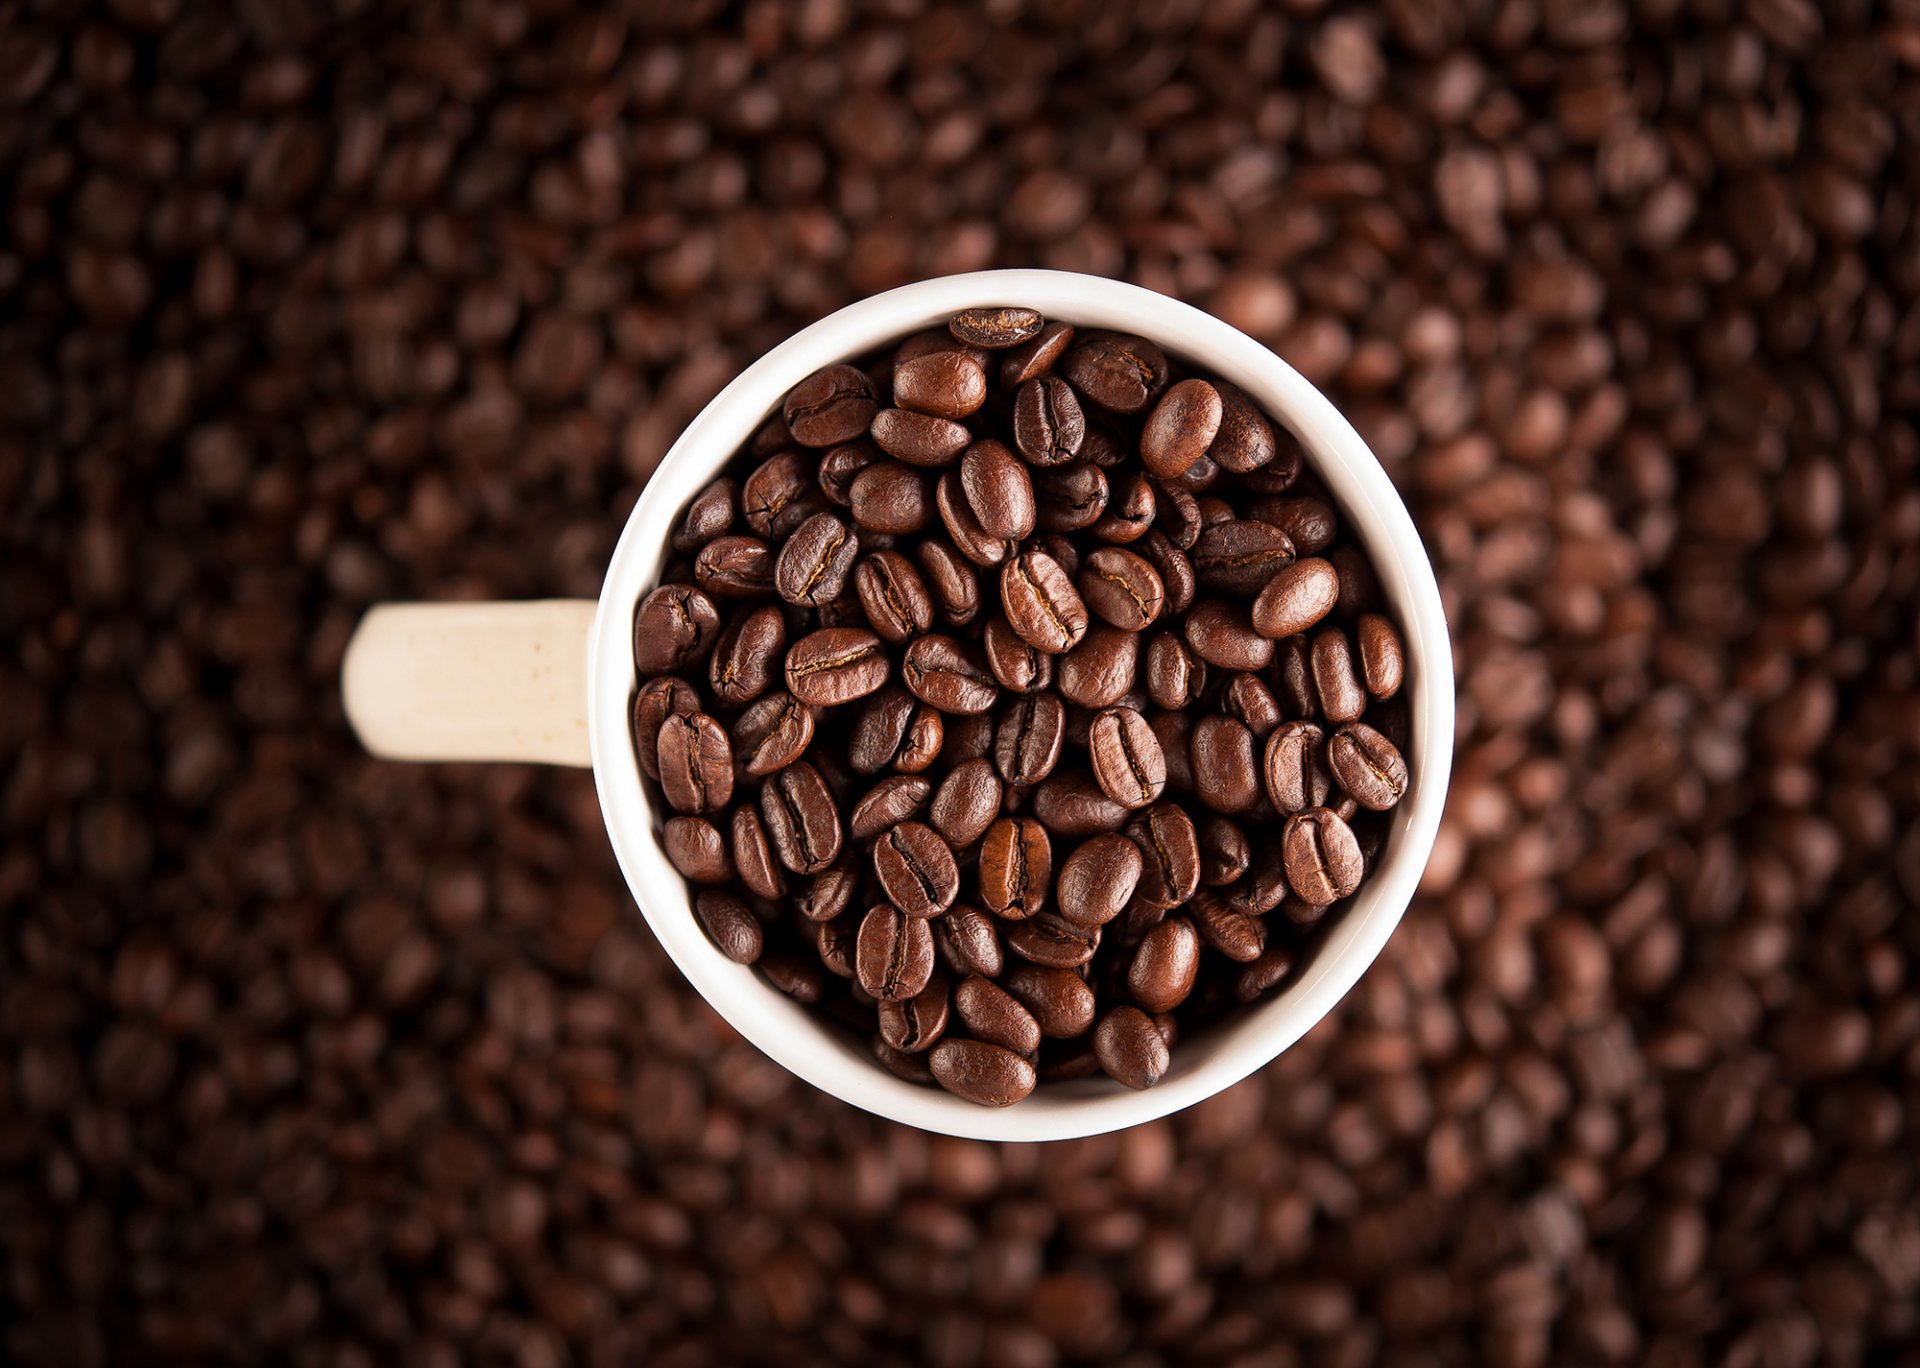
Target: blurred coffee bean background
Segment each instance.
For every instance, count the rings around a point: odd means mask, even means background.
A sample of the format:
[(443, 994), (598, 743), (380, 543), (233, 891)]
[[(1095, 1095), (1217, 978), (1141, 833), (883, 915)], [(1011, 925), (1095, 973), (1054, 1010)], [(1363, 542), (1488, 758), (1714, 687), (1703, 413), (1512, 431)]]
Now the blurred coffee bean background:
[[(31, 0), (0, 15), (0, 803), (0, 1356), (14, 1362), (1159, 1364), (1549, 1363), (1793, 1365), (1911, 1355), (1920, 1326), (1920, 698), (1917, 694), (1920, 6), (1859, 0), (1322, 0), (679, 3)], [(824, 311), (919, 276), (1015, 264), (1116, 274), (1196, 302), (1274, 346), (1352, 414), (1412, 504), (1448, 596), (1460, 674), (1459, 757), (1448, 819), (1421, 895), (1385, 955), (1335, 1016), (1260, 1076), (1171, 1120), (1084, 1143), (1005, 1147), (941, 1139), (879, 1122), (800, 1085), (731, 1034), (672, 970), (627, 899), (585, 773), (377, 764), (356, 752), (336, 697), (341, 645), (362, 610), (383, 598), (590, 595), (635, 494), (685, 421), (746, 362)]]

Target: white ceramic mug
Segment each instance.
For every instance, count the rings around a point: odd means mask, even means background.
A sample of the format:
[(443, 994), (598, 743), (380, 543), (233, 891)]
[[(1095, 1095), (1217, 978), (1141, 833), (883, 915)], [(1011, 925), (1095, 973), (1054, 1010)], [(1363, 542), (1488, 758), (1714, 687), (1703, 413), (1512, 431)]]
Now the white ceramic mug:
[[(1166, 1115), (1223, 1090), (1273, 1059), (1327, 1014), (1378, 955), (1416, 890), (1438, 829), (1452, 760), (1454, 701), (1450, 642), (1437, 585), (1413, 523), (1375, 456), (1325, 397), (1273, 352), (1227, 324), (1172, 298), (1110, 279), (1042, 269), (961, 274), (908, 285), (850, 305), (806, 328), (750, 366), (706, 406), (667, 454), (628, 517), (597, 602), (384, 605), (368, 613), (348, 649), (342, 673), (347, 716), (374, 754), (415, 760), (519, 760), (592, 766), (609, 834), (621, 868), (654, 933), (697, 991), (748, 1040), (796, 1075), (855, 1106), (928, 1130), (992, 1140), (1041, 1141), (1098, 1134)], [(894, 1077), (847, 1035), (714, 948), (692, 914), (688, 892), (656, 836), (664, 816), (642, 782), (629, 734), (634, 610), (668, 559), (668, 536), (686, 502), (720, 471), (796, 383), (825, 364), (866, 353), (972, 306), (1018, 304), (1075, 325), (1133, 332), (1240, 387), (1295, 435), (1376, 569), (1382, 593), (1404, 635), (1411, 720), (1411, 788), (1394, 810), (1383, 857), (1353, 899), (1332, 918), (1314, 954), (1282, 991), (1182, 1043), (1158, 1086), (1138, 1093), (1102, 1077), (1044, 1085), (1014, 1107), (991, 1109)]]

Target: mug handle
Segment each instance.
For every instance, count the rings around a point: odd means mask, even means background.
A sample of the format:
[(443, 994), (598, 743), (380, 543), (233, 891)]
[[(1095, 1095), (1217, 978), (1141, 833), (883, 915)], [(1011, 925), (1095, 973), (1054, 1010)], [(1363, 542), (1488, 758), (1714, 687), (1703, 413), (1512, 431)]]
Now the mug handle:
[(342, 661), (342, 692), (347, 719), (366, 750), (380, 758), (416, 761), (511, 761), (589, 767), (587, 644), (596, 601), (563, 599), (527, 602), (386, 603), (372, 608), (355, 628)]

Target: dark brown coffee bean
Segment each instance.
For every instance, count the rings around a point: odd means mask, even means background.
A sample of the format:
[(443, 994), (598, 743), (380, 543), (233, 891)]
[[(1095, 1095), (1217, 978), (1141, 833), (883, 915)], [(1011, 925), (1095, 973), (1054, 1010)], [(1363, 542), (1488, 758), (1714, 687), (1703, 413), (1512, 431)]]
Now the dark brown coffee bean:
[(929, 705), (922, 703), (915, 708), (902, 741), (892, 761), (893, 768), (903, 774), (918, 774), (930, 768), (941, 755), (944, 743), (945, 725), (943, 715)]
[(729, 535), (715, 539), (700, 550), (694, 561), (694, 576), (701, 589), (714, 597), (747, 598), (769, 596), (773, 591), (773, 554), (769, 546), (758, 538), (740, 535)]
[(1287, 896), (1283, 857), (1278, 841), (1263, 841), (1253, 853), (1252, 867), (1246, 875), (1226, 889), (1223, 895), (1228, 906), (1235, 912), (1252, 917), (1263, 917), (1278, 907)]
[(1153, 487), (1145, 478), (1135, 472), (1109, 480), (1110, 492), (1103, 512), (1090, 529), (1094, 536), (1108, 543), (1127, 544), (1139, 539), (1150, 529), (1155, 510)]
[(1016, 549), (1014, 541), (990, 535), (979, 523), (965, 498), (959, 473), (951, 470), (944, 473), (936, 483), (935, 502), (944, 527), (955, 548), (974, 565), (988, 569), (1000, 566)]
[(1006, 784), (1019, 788), (1037, 784), (1051, 772), (1058, 760), (1065, 731), (1064, 708), (1058, 696), (1048, 692), (1015, 697), (1002, 712), (997, 723), (993, 752), (995, 767)]
[(1094, 717), (1089, 731), (1088, 748), (1093, 774), (1102, 791), (1117, 804), (1130, 809), (1145, 807), (1158, 799), (1166, 784), (1166, 761), (1156, 736), (1142, 715), (1131, 707), (1106, 708)]
[(809, 922), (826, 922), (842, 915), (851, 907), (860, 877), (849, 859), (842, 859), (812, 877), (796, 896), (794, 907)]
[(709, 661), (709, 681), (715, 696), (723, 703), (740, 707), (763, 695), (774, 683), (774, 675), (786, 644), (785, 620), (779, 608), (769, 604), (740, 616), (723, 632)]
[(1320, 716), (1320, 707), (1312, 673), (1310, 644), (1308, 638), (1303, 634), (1286, 638), (1277, 643), (1275, 667), (1273, 675), (1284, 712), (1302, 719), (1312, 719)]
[(1070, 764), (1060, 766), (1033, 790), (1031, 800), (1032, 814), (1051, 831), (1064, 838), (1078, 838), (1103, 832), (1120, 830), (1127, 822), (1130, 810), (1107, 796), (1086, 768)]
[(752, 534), (771, 543), (783, 542), (805, 519), (822, 510), (823, 499), (816, 485), (814, 463), (809, 454), (790, 449), (774, 454), (747, 476), (741, 488), (741, 507), (745, 523)]
[(1263, 772), (1267, 795), (1275, 810), (1285, 816), (1326, 803), (1331, 781), (1331, 772), (1325, 754), (1325, 735), (1321, 728), (1312, 722), (1295, 721), (1282, 724), (1269, 737), (1265, 748)]
[(1404, 650), (1399, 634), (1387, 618), (1369, 613), (1359, 617), (1357, 631), (1361, 668), (1367, 691), (1375, 698), (1385, 700), (1393, 697), (1399, 692), (1404, 676)]
[(1090, 628), (1078, 646), (1059, 658), (1055, 671), (1057, 692), (1067, 701), (1087, 709), (1100, 709), (1120, 703), (1134, 689), (1138, 676), (1140, 634), (1101, 624)]
[(936, 510), (932, 494), (932, 481), (922, 472), (897, 460), (886, 460), (870, 466), (860, 472), (849, 487), (849, 508), (856, 526), (864, 532), (903, 535), (923, 531), (935, 522)]
[(1273, 642), (1254, 629), (1246, 604), (1237, 601), (1204, 597), (1195, 604), (1182, 623), (1185, 640), (1198, 656), (1210, 665), (1230, 671), (1258, 671), (1270, 664), (1273, 657)]
[(719, 612), (712, 599), (700, 589), (686, 584), (664, 584), (647, 595), (635, 614), (634, 653), (636, 670), (643, 678), (680, 671), (699, 665), (718, 639), (722, 627)]
[(847, 761), (856, 774), (874, 774), (891, 767), (906, 739), (916, 708), (923, 706), (900, 686), (890, 685), (871, 695), (859, 705), (846, 750)]
[(1249, 515), (1276, 526), (1287, 533), (1300, 557), (1317, 557), (1331, 547), (1339, 533), (1338, 519), (1331, 506), (1319, 498), (1297, 494), (1285, 497), (1256, 500), (1249, 505)]
[(1187, 642), (1170, 630), (1154, 634), (1147, 643), (1144, 680), (1149, 696), (1157, 706), (1172, 710), (1186, 709), (1197, 704), (1206, 687), (1206, 664)]
[(1252, 849), (1244, 831), (1232, 821), (1220, 815), (1209, 815), (1199, 824), (1198, 835), (1201, 858), (1201, 884), (1211, 887), (1221, 887), (1235, 883), (1248, 872), (1252, 861)]
[(933, 603), (919, 570), (908, 558), (893, 550), (879, 550), (870, 554), (860, 562), (853, 575), (854, 584), (871, 628), (887, 642), (897, 645), (931, 628), (933, 618)]
[(1192, 771), (1190, 757), (1192, 727), (1195, 714), (1187, 711), (1156, 710), (1148, 715), (1149, 724), (1160, 743), (1167, 768), (1167, 795), (1189, 797), (1193, 794)]
[(744, 903), (733, 894), (718, 889), (707, 889), (695, 894), (694, 905), (696, 916), (717, 948), (729, 959), (742, 964), (754, 964), (762, 958), (764, 937), (761, 925)]
[(1254, 753), (1253, 737), (1247, 728), (1235, 718), (1215, 714), (1196, 719), (1191, 736), (1191, 761), (1197, 796), (1206, 806), (1224, 814), (1244, 813), (1259, 801), (1261, 772)]
[(792, 763), (805, 753), (813, 737), (815, 724), (812, 710), (783, 690), (758, 697), (736, 720), (730, 737), (734, 754), (750, 776), (763, 777)]
[(1156, 494), (1155, 530), (1165, 539), (1169, 547), (1184, 552), (1191, 550), (1205, 526), (1195, 494), (1176, 485), (1161, 482)]
[(1030, 380), (1048, 373), (1070, 346), (1076, 333), (1071, 325), (1058, 322), (1046, 322), (1036, 336), (1008, 351), (1000, 363), (999, 382), (1003, 389), (1016, 390)]
[(864, 373), (850, 365), (832, 365), (819, 370), (795, 386), (784, 402), (783, 415), (794, 440), (807, 447), (825, 447), (853, 440), (866, 432), (879, 408), (872, 384)]
[(1314, 636), (1311, 647), (1311, 662), (1316, 692), (1323, 715), (1331, 722), (1342, 723), (1357, 720), (1365, 710), (1368, 698), (1348, 637), (1341, 629), (1328, 627), (1321, 630)]
[(985, 437), (970, 444), (962, 456), (959, 471), (960, 489), (976, 521), (989, 536), (1017, 540), (1029, 536), (1035, 527), (1036, 507), (1031, 479), (1026, 467), (1004, 443)]
[(852, 529), (832, 514), (823, 512), (806, 519), (782, 546), (775, 561), (773, 580), (777, 593), (789, 603), (801, 606), (817, 606), (841, 596), (858, 554), (858, 541)]
[(818, 769), (803, 760), (783, 768), (766, 781), (761, 791), (760, 810), (770, 840), (784, 867), (795, 874), (815, 874), (827, 868), (839, 854), (843, 838), (842, 827), (835, 799)]
[(872, 423), (871, 438), (885, 453), (910, 467), (935, 468), (952, 465), (973, 438), (967, 426), (950, 418), (898, 408), (889, 408), (879, 412)]
[(802, 703), (820, 707), (843, 705), (880, 689), (889, 676), (890, 664), (880, 639), (869, 630), (842, 627), (820, 629), (794, 642), (787, 651), (783, 673), (788, 691)]
[(1076, 460), (1085, 438), (1086, 424), (1077, 396), (1066, 382), (1050, 375), (1025, 381), (1016, 393), (1012, 410), (1012, 428), (1015, 446), (1030, 463), (1043, 467), (1057, 466)]
[(1222, 711), (1244, 723), (1252, 733), (1257, 743), (1263, 743), (1281, 723), (1282, 713), (1279, 703), (1272, 691), (1259, 676), (1247, 673), (1237, 673), (1229, 679), (1219, 698), (1219, 705)]
[(928, 986), (934, 971), (934, 952), (931, 932), (925, 920), (908, 916), (899, 909), (884, 903), (870, 907), (859, 925), (855, 952), (856, 978), (861, 987), (878, 1001), (901, 1001), (915, 996)]
[(932, 353), (897, 361), (893, 371), (893, 399), (898, 408), (951, 420), (966, 417), (980, 408), (987, 396), (987, 380), (982, 364), (964, 350)]
[(645, 776), (657, 781), (660, 776), (657, 747), (660, 728), (668, 715), (698, 712), (700, 707), (698, 691), (683, 678), (664, 676), (648, 681), (636, 692), (630, 714), (637, 762)]
[(1103, 1071), (1126, 1087), (1136, 1090), (1150, 1089), (1164, 1076), (1171, 1064), (1169, 1044), (1153, 1019), (1136, 1007), (1122, 1005), (1110, 1009), (1101, 1016), (1093, 1034), (1093, 1049)]
[(909, 336), (894, 347), (891, 367), (882, 366), (879, 371), (890, 378), (894, 370), (904, 363), (928, 356), (944, 354), (955, 354), (967, 357), (984, 367), (993, 359), (986, 349), (968, 343), (958, 338), (947, 328), (929, 327)]
[(1334, 610), (1349, 621), (1379, 610), (1382, 601), (1378, 580), (1365, 553), (1355, 546), (1342, 542), (1328, 548), (1326, 556), (1333, 564), (1340, 577), (1341, 589)]
[(945, 1090), (979, 1105), (999, 1107), (1009, 1106), (1030, 1094), (1038, 1082), (1034, 1066), (1024, 1058), (999, 1046), (981, 1041), (948, 1039), (936, 1045), (929, 1056), (933, 1076)]
[(1227, 958), (1242, 963), (1249, 963), (1259, 958), (1266, 946), (1267, 930), (1265, 923), (1236, 909), (1227, 899), (1209, 888), (1196, 895), (1189, 907), (1189, 913), (1202, 940)]
[(1102, 935), (1100, 928), (1072, 922), (1048, 909), (1008, 928), (1005, 934), (1007, 947), (1027, 961), (1056, 968), (1076, 968), (1090, 963), (1097, 952)]
[(1051, 844), (1046, 830), (1038, 821), (1022, 817), (1009, 817), (996, 820), (983, 836), (978, 862), (978, 878), (981, 897), (988, 910), (1005, 919), (1016, 920), (1031, 917), (1043, 907), (1050, 891), (1052, 876)]
[(946, 978), (936, 970), (919, 994), (905, 1000), (880, 1002), (877, 1010), (879, 1030), (882, 1038), (894, 1049), (907, 1053), (929, 1050), (944, 1034), (950, 1017), (949, 986)]
[(731, 820), (732, 859), (741, 883), (757, 896), (770, 900), (783, 899), (787, 888), (785, 875), (758, 811), (750, 805), (743, 803), (734, 808)]
[(848, 819), (848, 830), (856, 841), (874, 840), (901, 822), (917, 818), (926, 808), (932, 789), (931, 782), (919, 776), (893, 775), (880, 781), (854, 804)]
[(1153, 567), (1163, 591), (1163, 616), (1182, 615), (1193, 604), (1197, 591), (1197, 579), (1187, 555), (1156, 530), (1151, 530), (1136, 543), (1134, 550)]
[(1095, 992), (1073, 969), (1052, 967), (1031, 963), (1009, 964), (998, 985), (1023, 1005), (1034, 1017), (1043, 1036), (1053, 1039), (1072, 1039), (1086, 1034), (1093, 1026), (1096, 1008)]
[(1038, 336), (1046, 322), (1037, 311), (1025, 307), (1004, 306), (1000, 307), (978, 307), (963, 311), (949, 320), (948, 327), (953, 337), (967, 344), (992, 350), (1011, 349)]
[(896, 1050), (877, 1034), (868, 1042), (870, 1052), (876, 1061), (890, 1073), (910, 1083), (929, 1087), (937, 1085), (926, 1053), (909, 1053)]
[(689, 504), (671, 538), (672, 549), (679, 554), (691, 554), (716, 538), (729, 532), (734, 524), (736, 506), (740, 496), (739, 486), (731, 478), (721, 477), (704, 488)]
[(1065, 464), (1038, 469), (1030, 476), (1036, 504), (1036, 524), (1042, 531), (1055, 534), (1071, 533), (1094, 527), (1105, 513), (1111, 494), (1108, 477), (1100, 467), (1084, 461), (1075, 461)]
[(823, 967), (836, 977), (846, 980), (856, 980), (858, 965), (858, 932), (861, 919), (848, 912), (826, 921), (809, 923), (804, 931), (810, 936)]
[(1274, 431), (1267, 417), (1243, 391), (1223, 381), (1215, 381), (1222, 405), (1222, 415), (1216, 436), (1206, 453), (1223, 469), (1238, 474), (1245, 474), (1266, 467), (1275, 459), (1277, 448)]
[(902, 678), (914, 696), (946, 713), (969, 714), (986, 712), (998, 699), (999, 687), (974, 648), (949, 637), (936, 634), (917, 637), (908, 648), (902, 662)]
[(935, 792), (928, 809), (928, 820), (954, 849), (964, 849), (980, 839), (999, 812), (1003, 796), (1003, 787), (993, 764), (983, 758), (965, 760), (950, 771)]
[(1058, 653), (1069, 650), (1085, 637), (1089, 622), (1084, 602), (1061, 567), (1046, 553), (1032, 549), (1017, 556), (1005, 566), (1000, 575), (1000, 597), (1007, 622), (1021, 639), (1043, 652)]
[(1193, 549), (1192, 562), (1200, 585), (1214, 592), (1252, 597), (1260, 593), (1276, 573), (1294, 563), (1293, 545), (1284, 532), (1267, 524), (1247, 519), (1231, 519), (1205, 527)]
[(874, 443), (864, 438), (834, 447), (821, 456), (816, 475), (819, 489), (829, 503), (844, 508), (850, 505), (852, 484), (864, 470), (885, 460), (885, 456)]
[(1304, 632), (1319, 622), (1332, 610), (1339, 595), (1339, 576), (1331, 562), (1316, 556), (1298, 561), (1275, 574), (1260, 593), (1253, 606), (1253, 623), (1262, 635), (1274, 638), (1288, 637)]
[(670, 714), (662, 724), (658, 739), (658, 759), (662, 792), (675, 811), (696, 815), (723, 809), (730, 800), (733, 786), (732, 752), (725, 732), (715, 720), (704, 713)]
[[(1208, 381), (1189, 378), (1172, 386), (1161, 396), (1148, 417), (1140, 435), (1140, 459), (1149, 472), (1165, 480), (1183, 474), (1207, 452), (1219, 430), (1223, 412), (1220, 394)], [(1098, 395), (1089, 395), (1097, 402), (1103, 402)]]
[(878, 839), (873, 850), (874, 871), (889, 901), (909, 916), (924, 918), (936, 917), (952, 906), (959, 893), (960, 877), (952, 852), (936, 831), (919, 821), (903, 821)]
[(1130, 414), (1145, 411), (1163, 391), (1169, 373), (1165, 355), (1152, 342), (1131, 335), (1109, 332), (1086, 332), (1060, 360), (1058, 370), (1080, 395), (1110, 412)]
[(763, 953), (758, 963), (761, 973), (780, 991), (804, 1004), (811, 1005), (819, 1003), (826, 993), (829, 979), (816, 959), (808, 959), (787, 951), (776, 950)]
[(1141, 940), (1127, 971), (1127, 986), (1135, 1001), (1149, 1012), (1171, 1011), (1187, 998), (1197, 978), (1201, 947), (1199, 937), (1191, 921), (1184, 917), (1173, 917), (1152, 928)]
[(1401, 753), (1387, 737), (1365, 723), (1353, 722), (1339, 728), (1327, 744), (1327, 762), (1337, 782), (1360, 806), (1375, 811), (1384, 811), (1394, 806), (1404, 794), (1409, 782), (1408, 768)]
[(978, 908), (963, 904), (958, 904), (933, 923), (937, 939), (955, 972), (996, 978), (1001, 974), (1005, 960), (996, 920)]
[(1164, 590), (1159, 575), (1148, 561), (1133, 552), (1116, 547), (1103, 547), (1091, 553), (1080, 571), (1078, 585), (1082, 599), (1087, 608), (1111, 625), (1129, 631), (1141, 631), (1158, 617), (1165, 603)]
[(922, 542), (916, 553), (939, 620), (950, 626), (962, 626), (973, 621), (982, 605), (977, 575), (971, 564), (946, 541), (929, 539)]
[(990, 755), (994, 725), (993, 720), (988, 714), (954, 715), (942, 714), (943, 742), (939, 759), (948, 767), (952, 768), (976, 759), (985, 759)]
[(1111, 833), (1093, 836), (1074, 849), (1061, 868), (1054, 897), (1061, 916), (1079, 925), (1099, 927), (1119, 916), (1133, 896), (1144, 869), (1140, 849), (1126, 835)]
[(1235, 996), (1242, 1004), (1254, 1002), (1271, 991), (1286, 979), (1292, 971), (1296, 958), (1295, 949), (1286, 945), (1276, 945), (1266, 950), (1237, 975), (1234, 982)]
[(1029, 1057), (1040, 1048), (1041, 1030), (1032, 1013), (1015, 998), (986, 978), (977, 976), (962, 980), (953, 991), (953, 1010), (972, 1037)]
[(1364, 862), (1351, 828), (1330, 809), (1316, 806), (1289, 817), (1282, 834), (1286, 878), (1291, 889), (1305, 902), (1325, 906), (1353, 894), (1364, 874)]
[(718, 828), (701, 817), (676, 816), (667, 820), (663, 830), (662, 843), (669, 860), (690, 882), (705, 884), (725, 883), (735, 875), (733, 865), (728, 856), (725, 840)]
[(1159, 803), (1137, 816), (1126, 828), (1126, 833), (1143, 855), (1142, 873), (1134, 894), (1136, 901), (1161, 910), (1179, 906), (1192, 897), (1199, 885), (1200, 859), (1196, 828), (1186, 812), (1170, 803)]
[(982, 635), (983, 654), (990, 671), (1001, 685), (1015, 693), (1031, 693), (1048, 687), (1053, 679), (1054, 657), (1022, 640), (1002, 616), (994, 615), (987, 620)]

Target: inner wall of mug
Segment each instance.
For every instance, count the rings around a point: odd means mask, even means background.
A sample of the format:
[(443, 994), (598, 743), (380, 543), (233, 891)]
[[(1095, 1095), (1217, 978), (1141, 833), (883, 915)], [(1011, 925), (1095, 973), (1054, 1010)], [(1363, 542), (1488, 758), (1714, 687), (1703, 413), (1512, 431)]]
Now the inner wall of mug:
[[(596, 781), (616, 856), (657, 938), (700, 993), (758, 1048), (804, 1079), (860, 1107), (929, 1129), (982, 1138), (1041, 1140), (1100, 1133), (1176, 1111), (1239, 1080), (1290, 1045), (1336, 1003), (1378, 953), (1413, 893), (1436, 832), (1451, 754), (1452, 665), (1431, 570), (1404, 508), (1364, 443), (1314, 388), (1270, 351), (1229, 326), (1168, 297), (1103, 279), (1049, 271), (1004, 271), (929, 280), (862, 301), (807, 327), (746, 369), (699, 414), (664, 458), (632, 512), (611, 560), (593, 633), (589, 717)], [(855, 358), (947, 319), (964, 307), (1020, 303), (1068, 324), (1132, 331), (1241, 388), (1295, 437), (1369, 559), (1406, 638), (1414, 784), (1392, 814), (1383, 861), (1319, 936), (1311, 960), (1281, 992), (1182, 1041), (1168, 1075), (1153, 1089), (1137, 1093), (1103, 1076), (1046, 1085), (1013, 1107), (993, 1110), (893, 1076), (844, 1033), (711, 946), (694, 917), (684, 879), (666, 858), (657, 835), (662, 816), (642, 781), (630, 739), (629, 706), (636, 681), (631, 644), (633, 612), (668, 560), (670, 531), (687, 501), (726, 466), (797, 382), (826, 364)]]

